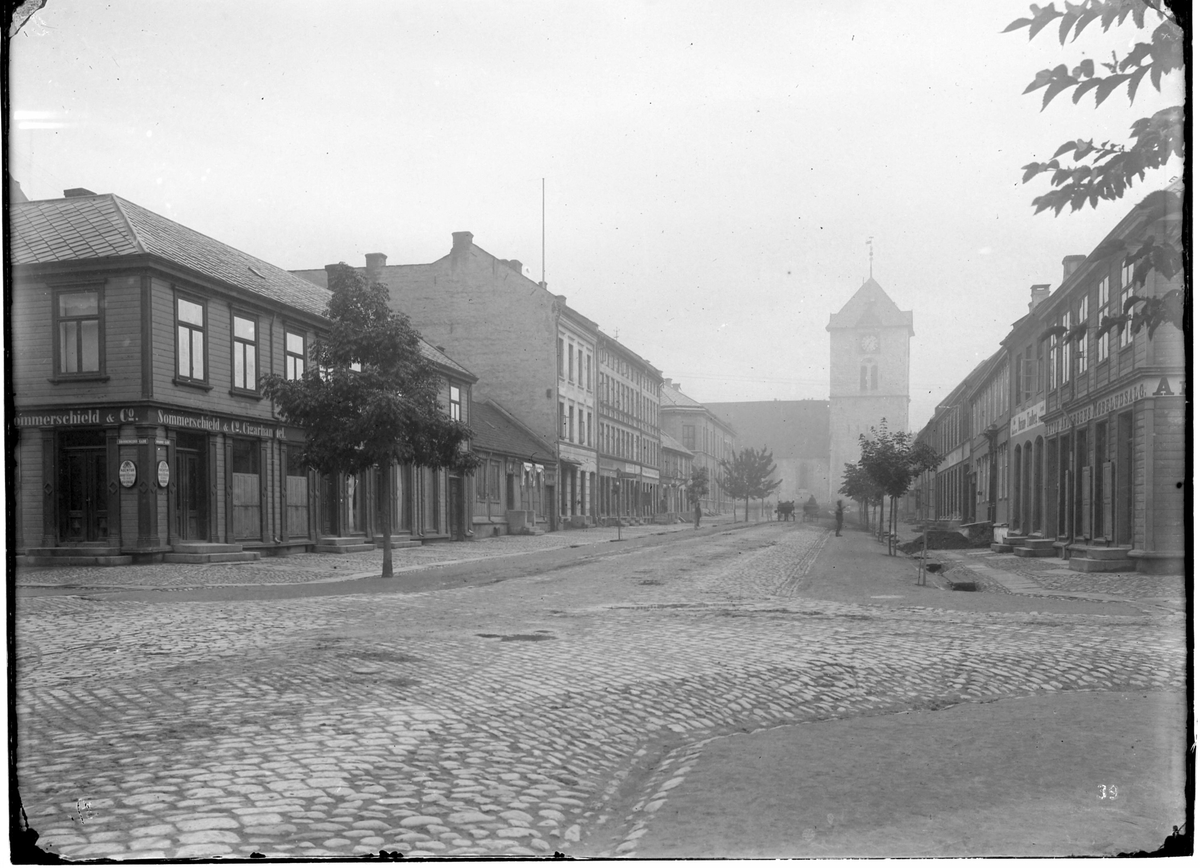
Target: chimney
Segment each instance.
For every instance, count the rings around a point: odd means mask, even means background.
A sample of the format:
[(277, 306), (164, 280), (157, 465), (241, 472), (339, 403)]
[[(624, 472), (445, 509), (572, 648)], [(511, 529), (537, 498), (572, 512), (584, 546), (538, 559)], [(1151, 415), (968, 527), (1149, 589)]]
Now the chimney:
[(94, 192), (84, 188), (70, 188), (63, 191), (64, 198), (74, 198), (94, 196), (96, 195)]
[(326, 264), (325, 266), (326, 280), (326, 288), (332, 290), (334, 282), (333, 278), (334, 276), (334, 270), (339, 267), (342, 263)]
[(507, 260), (505, 263), (519, 274), (523, 275), (523, 263), (519, 260), (513, 259), (511, 260)]
[(369, 253), (365, 255), (366, 265), (366, 278), (369, 286), (381, 281), (381, 271), (386, 265), (387, 255), (382, 253)]
[(1062, 261), (1063, 267), (1063, 279), (1064, 283), (1086, 259), (1086, 255), (1069, 255), (1064, 257)]
[(473, 241), (473, 234), (468, 231), (452, 232), (452, 253), (462, 252), (469, 248)]
[(1050, 293), (1050, 285), (1046, 284), (1040, 284), (1031, 286), (1031, 299), (1029, 303), (1029, 311), (1031, 312), (1041, 303), (1047, 299)]

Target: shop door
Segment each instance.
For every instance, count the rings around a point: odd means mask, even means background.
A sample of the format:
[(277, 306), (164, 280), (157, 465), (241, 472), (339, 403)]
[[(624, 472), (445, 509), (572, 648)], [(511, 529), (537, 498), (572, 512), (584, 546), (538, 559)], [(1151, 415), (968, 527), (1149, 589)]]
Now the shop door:
[(338, 519), (340, 498), (339, 494), (338, 477), (332, 474), (322, 474), (320, 478), (320, 531), (322, 535), (336, 536), (339, 532), (339, 523)]
[(61, 509), (61, 537), (64, 542), (82, 543), (108, 539), (106, 452), (105, 448), (66, 448), (61, 455), (60, 475)]
[(178, 478), (177, 489), (178, 505), (179, 537), (184, 540), (203, 540), (207, 538), (207, 477), (204, 453), (180, 448), (177, 452)]

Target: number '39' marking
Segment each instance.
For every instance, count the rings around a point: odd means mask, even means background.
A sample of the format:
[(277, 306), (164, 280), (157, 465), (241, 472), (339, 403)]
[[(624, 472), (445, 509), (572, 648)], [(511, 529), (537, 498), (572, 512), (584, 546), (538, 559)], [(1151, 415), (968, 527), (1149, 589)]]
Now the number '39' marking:
[(1099, 793), (1099, 799), (1103, 800), (1108, 799), (1114, 800), (1118, 798), (1118, 787), (1115, 785), (1098, 785)]

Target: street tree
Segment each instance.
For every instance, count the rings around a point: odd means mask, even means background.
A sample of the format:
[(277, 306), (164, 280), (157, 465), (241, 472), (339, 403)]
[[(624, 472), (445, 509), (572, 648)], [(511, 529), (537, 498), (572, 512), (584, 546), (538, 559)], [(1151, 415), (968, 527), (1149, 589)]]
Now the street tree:
[[(1161, 92), (1164, 78), (1183, 69), (1183, 28), (1166, 0), (1082, 0), (1078, 3), (1065, 2), (1062, 12), (1053, 4), (1031, 6), (1032, 17), (1015, 19), (1003, 32), (1028, 30), (1030, 39), (1056, 21), (1059, 45), (1075, 42), (1089, 25), (1098, 21), (1103, 31), (1131, 22), (1138, 31), (1150, 31), (1147, 39), (1132, 39), (1120, 57), (1114, 50), (1111, 60), (1087, 58), (1071, 69), (1065, 64), (1039, 71), (1024, 92), (1043, 91), (1043, 111), (1058, 94), (1071, 90), (1074, 104), (1092, 92), (1097, 107), (1122, 86), (1133, 105), (1141, 83), (1148, 78), (1152, 87)], [(1036, 214), (1051, 209), (1057, 216), (1068, 204), (1073, 212), (1088, 204), (1095, 208), (1099, 201), (1121, 199), (1135, 179), (1144, 180), (1147, 172), (1184, 157), (1183, 105), (1172, 105), (1133, 122), (1128, 143), (1079, 138), (1062, 143), (1049, 161), (1024, 165), (1023, 183), (1049, 173), (1051, 190), (1032, 199)], [(1142, 207), (1168, 216), (1157, 233), (1126, 250), (1126, 262), (1133, 266), (1132, 282), (1140, 290), (1153, 270), (1169, 281), (1183, 269), (1182, 193), (1170, 188), (1148, 196)], [(1160, 325), (1168, 323), (1182, 329), (1186, 300), (1181, 289), (1173, 289), (1161, 295), (1133, 294), (1117, 317), (1106, 317), (1107, 329), (1128, 321), (1135, 332), (1145, 327), (1150, 338)]]
[[(776, 471), (772, 454), (764, 447), (760, 452), (748, 446), (735, 454), (732, 460), (722, 459), (720, 465), (722, 472), (720, 483), (723, 490), (735, 500), (743, 500), (745, 505), (745, 520), (748, 521), (749, 500), (765, 498), (780, 485), (781, 480), (771, 480)], [(734, 518), (736, 522), (736, 508)]]
[(889, 499), (889, 506), (887, 539), (889, 555), (895, 555), (894, 541), (897, 528), (896, 501), (908, 491), (915, 478), (921, 473), (937, 466), (938, 456), (931, 445), (916, 440), (911, 433), (903, 431), (889, 432), (886, 419), (882, 419), (879, 428), (871, 428), (872, 437), (860, 435), (861, 455), (859, 465), (881, 493)]
[(703, 500), (709, 494), (709, 475), (707, 467), (693, 467), (685, 488), (688, 501), (693, 506)]
[[(342, 262), (331, 271), (327, 331), (313, 342), (311, 364), (300, 378), (289, 380), (275, 373), (263, 379), (263, 392), (277, 404), (283, 420), (304, 430), (306, 438), (301, 460), (322, 474), (361, 474), (377, 467), (388, 473), (395, 463), (470, 473), (480, 462), (468, 449), (471, 432), (465, 424), (450, 417), (440, 399), (440, 378), (421, 350), (421, 337), (405, 315), (390, 310), (386, 286), (370, 284), (353, 268)], [(392, 577), (391, 498), (385, 494), (379, 499), (384, 507), (382, 576)]]
[(843, 480), (839, 493), (855, 501), (859, 506), (859, 512), (860, 522), (870, 527), (870, 507), (882, 502), (883, 495), (881, 490), (859, 464), (846, 463), (844, 467)]

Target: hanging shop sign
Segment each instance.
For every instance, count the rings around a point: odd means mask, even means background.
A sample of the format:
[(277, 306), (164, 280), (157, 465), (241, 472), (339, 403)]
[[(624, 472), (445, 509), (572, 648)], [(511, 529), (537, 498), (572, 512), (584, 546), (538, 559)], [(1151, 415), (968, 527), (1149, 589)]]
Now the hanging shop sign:
[(131, 460), (123, 460), (119, 467), (118, 477), (122, 487), (129, 488), (135, 484), (137, 479), (137, 467), (135, 462)]

